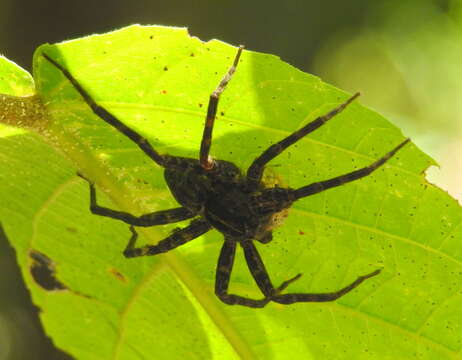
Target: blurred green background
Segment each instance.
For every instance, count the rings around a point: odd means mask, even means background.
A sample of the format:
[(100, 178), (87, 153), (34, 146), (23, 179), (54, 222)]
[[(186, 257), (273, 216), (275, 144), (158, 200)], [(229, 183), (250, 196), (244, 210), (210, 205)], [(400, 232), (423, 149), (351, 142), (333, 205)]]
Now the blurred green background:
[[(403, 129), (404, 133), (441, 164), (441, 168), (427, 170), (427, 177), (462, 202), (462, 102), (459, 98), (462, 91), (462, 0), (333, 0), (241, 1), (175, 0), (163, 1), (141, 0), (134, 2), (120, 0), (78, 1), (40, 0), (0, 0), (0, 52), (30, 71), (33, 51), (39, 45), (46, 42), (51, 43), (115, 29), (134, 23), (171, 25), (188, 27), (191, 34), (205, 40), (216, 38), (235, 45), (245, 44), (248, 49), (279, 55), (282, 59), (303, 70), (319, 76), (325, 81), (351, 92), (362, 91), (361, 103), (376, 110)], [(4, 234), (0, 232), (0, 360), (69, 359), (66, 355), (53, 348), (51, 341), (44, 335), (35, 310), (22, 283), (12, 250), (8, 244)]]

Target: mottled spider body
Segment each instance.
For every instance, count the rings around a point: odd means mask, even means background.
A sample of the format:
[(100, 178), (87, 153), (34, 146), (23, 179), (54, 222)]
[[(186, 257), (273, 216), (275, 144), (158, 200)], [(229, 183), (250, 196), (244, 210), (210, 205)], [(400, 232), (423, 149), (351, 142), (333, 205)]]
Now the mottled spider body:
[(210, 170), (204, 169), (200, 164), (199, 160), (190, 158), (176, 158), (178, 162), (178, 169), (166, 169), (164, 175), (166, 181), (172, 194), (181, 205), (192, 212), (201, 215), (215, 228), (227, 236), (231, 236), (237, 240), (251, 238), (266, 243), (271, 239), (270, 231), (274, 222), (274, 217), (292, 204), (292, 201), (281, 201), (281, 194), (288, 196), (289, 190), (276, 188), (266, 189), (262, 183), (256, 190), (252, 190), (249, 186), (246, 178), (235, 164), (221, 160), (214, 160), (214, 167)]
[[(210, 97), (201, 145), (199, 159), (187, 158), (158, 153), (150, 144), (148, 140), (127, 126), (95, 101), (66, 68), (46, 54), (42, 55), (67, 78), (96, 115), (130, 139), (159, 166), (164, 167), (164, 177), (172, 194), (181, 207), (136, 216), (126, 212), (102, 207), (97, 204), (95, 185), (88, 179), (90, 191), (90, 209), (92, 213), (129, 223), (132, 235), (123, 253), (128, 258), (165, 253), (215, 228), (223, 234), (224, 240), (220, 253), (216, 270), (215, 293), (223, 303), (232, 305), (236, 304), (251, 307), (263, 307), (270, 301), (286, 304), (298, 302), (322, 302), (335, 300), (354, 289), (365, 280), (378, 274), (380, 269), (359, 277), (353, 282), (338, 291), (327, 293), (296, 293), (282, 294), (283, 290), (291, 283), (299, 278), (299, 274), (275, 287), (271, 280), (253, 240), (266, 244), (271, 241), (273, 228), (279, 225), (293, 202), (326, 190), (366, 177), (386, 162), (410, 140), (406, 139), (389, 152), (368, 166), (330, 179), (312, 183), (297, 189), (266, 186), (262, 181), (265, 165), (286, 149), (345, 109), (359, 94), (355, 95), (326, 114), (317, 118), (268, 148), (253, 161), (245, 174), (232, 162), (212, 159), (209, 154), (219, 97), (226, 87), (236, 69), (243, 47), (240, 47), (233, 64)], [(250, 273), (264, 296), (260, 300), (228, 293), (228, 288), (237, 245), (241, 245)], [(135, 247), (137, 236), (134, 226), (154, 226), (182, 221), (192, 219), (189, 225), (174, 232), (157, 244)]]
[(230, 162), (220, 160), (216, 161), (213, 169), (209, 170), (205, 170), (200, 164), (199, 160), (190, 158), (176, 158), (180, 166), (177, 168), (166, 169), (164, 173), (164, 177), (168, 186), (176, 200), (185, 207), (195, 212), (203, 212), (205, 205), (212, 194), (218, 192), (226, 186), (234, 186), (242, 181), (242, 177), (240, 169)]

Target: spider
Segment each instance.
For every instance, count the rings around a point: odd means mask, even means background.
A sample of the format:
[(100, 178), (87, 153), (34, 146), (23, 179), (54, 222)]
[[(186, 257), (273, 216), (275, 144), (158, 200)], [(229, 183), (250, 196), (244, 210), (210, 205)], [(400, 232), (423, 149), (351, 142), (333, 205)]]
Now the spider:
[[(300, 302), (322, 302), (333, 301), (350, 292), (367, 279), (380, 274), (381, 268), (358, 278), (347, 286), (337, 291), (325, 293), (282, 293), (288, 286), (302, 276), (299, 274), (281, 283), (278, 287), (274, 287), (253, 240), (266, 244), (272, 240), (272, 229), (276, 225), (278, 216), (283, 215), (293, 203), (306, 197), (365, 177), (384, 164), (411, 140), (406, 139), (385, 155), (370, 165), (340, 176), (310, 184), (297, 189), (266, 186), (262, 181), (265, 165), (289, 147), (324, 124), (343, 110), (358, 97), (358, 92), (340, 105), (269, 147), (252, 162), (245, 175), (233, 162), (212, 159), (209, 154), (219, 99), (236, 70), (244, 47), (239, 46), (234, 62), (210, 96), (200, 150), (199, 159), (160, 154), (151, 146), (148, 140), (127, 126), (95, 101), (66, 68), (45, 53), (41, 54), (64, 75), (96, 115), (130, 139), (150, 158), (164, 170), (164, 178), (173, 196), (182, 207), (135, 216), (127, 212), (110, 209), (98, 205), (94, 183), (82, 176), (89, 184), (90, 196), (90, 211), (94, 214), (120, 220), (130, 225), (131, 237), (123, 253), (126, 258), (160, 254), (178, 247), (204, 234), (214, 228), (223, 234), (224, 240), (218, 259), (215, 281), (215, 294), (223, 302), (230, 305), (239, 305), (255, 308), (262, 308), (271, 301), (282, 304), (290, 304)], [(264, 298), (256, 299), (229, 293), (228, 289), (237, 243), (242, 247), (249, 270), (262, 294)], [(155, 245), (135, 247), (138, 235), (134, 226), (147, 227), (177, 222), (192, 218), (189, 225), (176, 231)]]

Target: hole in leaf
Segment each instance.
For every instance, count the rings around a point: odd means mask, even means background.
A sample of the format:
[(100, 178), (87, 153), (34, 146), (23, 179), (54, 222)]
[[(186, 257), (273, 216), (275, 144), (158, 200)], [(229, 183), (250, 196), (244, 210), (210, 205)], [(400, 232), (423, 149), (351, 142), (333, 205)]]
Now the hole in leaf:
[(44, 289), (48, 291), (61, 290), (67, 289), (65, 285), (59, 281), (56, 277), (55, 266), (52, 260), (44, 254), (35, 250), (32, 250), (28, 253), (32, 260), (32, 263), (30, 269), (31, 274), (37, 284)]

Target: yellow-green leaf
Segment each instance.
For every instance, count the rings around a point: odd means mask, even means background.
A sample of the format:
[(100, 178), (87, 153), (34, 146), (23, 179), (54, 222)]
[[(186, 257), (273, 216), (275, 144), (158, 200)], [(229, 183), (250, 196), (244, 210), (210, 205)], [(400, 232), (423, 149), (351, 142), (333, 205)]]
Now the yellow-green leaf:
[[(205, 43), (188, 35), (185, 29), (150, 26), (132, 26), (111, 33), (40, 47), (34, 57), (34, 79), (40, 105), (46, 113), (41, 124), (32, 126), (42, 135), (0, 127), (0, 219), (15, 249), (34, 302), (40, 307), (43, 325), (55, 344), (79, 359), (221, 359), (248, 358), (279, 359), (461, 359), (462, 319), (460, 284), (462, 279), (462, 212), (460, 206), (444, 192), (425, 181), (423, 171), (434, 162), (411, 143), (370, 177), (296, 202), (284, 224), (275, 231), (272, 243), (257, 245), (275, 285), (301, 272), (305, 275), (285, 291), (290, 292), (333, 292), (359, 276), (383, 267), (383, 272), (334, 303), (306, 303), (284, 306), (272, 303), (262, 310), (222, 304), (213, 294), (215, 266), (223, 237), (215, 230), (165, 255), (126, 260), (121, 254), (131, 234), (124, 223), (90, 214), (88, 185), (74, 174), (78, 169), (97, 183), (99, 200), (104, 205), (138, 214), (177, 206), (163, 179), (162, 170), (134, 144), (94, 115), (62, 74), (40, 55), (44, 52), (64, 65), (83, 85), (98, 102), (149, 139), (156, 150), (173, 155), (198, 157), (208, 97), (231, 64), (237, 48), (215, 40)], [(235, 75), (221, 99), (212, 146), (212, 156), (233, 162), (244, 169), (267, 147), (345, 100), (348, 95), (272, 56), (245, 50)], [(376, 113), (355, 103), (320, 129), (311, 134), (272, 161), (266, 171), (285, 186), (297, 187), (336, 176), (369, 164), (405, 139), (396, 127)], [(256, 298), (261, 297), (244, 263), (242, 252), (238, 252), (230, 291)], [(156, 243), (181, 224), (140, 229), (140, 243)], [(41, 266), (56, 283), (51, 289), (30, 270)], [(0, 65), (1, 77), (11, 74)], [(2, 93), (23, 96), (22, 91)]]

